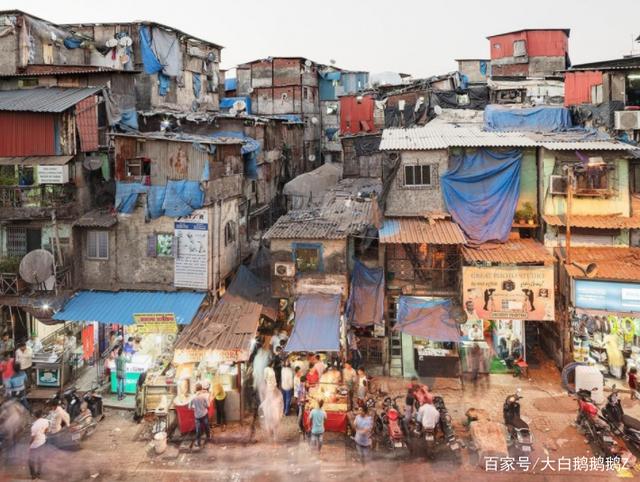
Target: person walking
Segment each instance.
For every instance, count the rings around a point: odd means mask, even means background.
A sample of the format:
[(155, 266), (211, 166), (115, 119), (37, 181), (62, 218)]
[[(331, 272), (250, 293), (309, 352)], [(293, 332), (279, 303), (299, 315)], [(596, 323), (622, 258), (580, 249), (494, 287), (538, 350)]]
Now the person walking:
[(288, 360), (286, 360), (282, 368), (281, 373), (281, 385), (280, 387), (283, 395), (284, 405), (284, 415), (287, 416), (290, 409), (294, 391), (294, 374), (292, 369)]
[(5, 391), (5, 395), (7, 398), (11, 396), (11, 389), (9, 383), (15, 372), (14, 369), (14, 360), (9, 351), (3, 352), (3, 357), (0, 363), (0, 371), (2, 375), (2, 384)]
[(226, 393), (223, 387), (219, 382), (214, 387), (214, 399), (216, 415), (216, 421), (217, 425), (221, 427), (222, 431), (226, 431), (226, 420), (225, 407)]
[(123, 348), (122, 347), (118, 349), (118, 355), (115, 362), (116, 366), (117, 390), (117, 394), (118, 400), (123, 400), (125, 397), (125, 390), (126, 368), (127, 360), (123, 352)]
[(18, 401), (29, 411), (31, 411), (26, 395), (27, 380), (27, 376), (18, 363), (14, 363), (14, 374), (9, 381), (9, 385), (11, 397), (15, 398)]
[(63, 426), (69, 427), (71, 422), (69, 413), (64, 408), (61, 400), (57, 400), (50, 403), (50, 417), (51, 422), (50, 429), (50, 433), (53, 434), (57, 433), (61, 430)]
[(359, 340), (353, 329), (354, 328), (350, 328), (347, 334), (347, 343), (350, 351), (351, 357), (350, 356), (352, 366), (356, 369), (360, 368), (362, 363), (362, 356), (358, 344)]
[(369, 457), (371, 445), (372, 445), (371, 434), (373, 427), (373, 419), (368, 413), (368, 407), (364, 405), (360, 408), (359, 413), (356, 417), (354, 422), (355, 432), (354, 440), (356, 444), (356, 449), (362, 465), (365, 465)]
[(30, 474), (32, 479), (39, 479), (41, 476), (41, 472), (43, 463), (46, 440), (46, 434), (49, 429), (49, 421), (43, 417), (43, 413), (42, 410), (37, 410), (35, 414), (36, 418), (35, 422), (31, 425), (31, 437), (28, 458), (28, 463)]
[(365, 372), (363, 368), (357, 370), (358, 379), (357, 384), (358, 382), (357, 389), (357, 397), (360, 402), (365, 400), (368, 387), (368, 380)]
[(33, 351), (25, 342), (21, 342), (18, 346), (15, 357), (15, 361), (20, 365), (21, 369), (25, 372), (27, 377), (27, 381), (26, 385), (28, 389), (32, 385), (33, 381), (33, 370), (32, 365), (33, 355)]
[(357, 375), (356, 371), (349, 362), (345, 362), (342, 372), (342, 378), (343, 382), (346, 386), (348, 391), (348, 409), (352, 410), (354, 405), (353, 401), (356, 383), (357, 381)]
[(209, 418), (208, 419), (209, 399), (209, 393), (203, 389), (202, 385), (199, 382), (196, 386), (196, 392), (194, 398), (190, 401), (189, 406), (194, 412), (195, 419), (196, 439), (196, 446), (200, 448), (200, 442), (202, 434), (205, 433), (205, 442), (211, 440)]
[(325, 431), (325, 424), (327, 417), (326, 412), (322, 409), (324, 402), (322, 399), (318, 401), (318, 407), (313, 409), (310, 414), (311, 430), (310, 442), (312, 447), (316, 446), (319, 452), (321, 451), (323, 442), (323, 435)]
[(297, 386), (295, 394), (297, 409), (297, 419), (299, 431), (303, 436), (304, 439), (306, 435), (304, 424), (304, 412), (307, 401), (307, 395), (308, 383), (306, 378), (307, 377), (303, 375), (300, 380), (300, 382)]

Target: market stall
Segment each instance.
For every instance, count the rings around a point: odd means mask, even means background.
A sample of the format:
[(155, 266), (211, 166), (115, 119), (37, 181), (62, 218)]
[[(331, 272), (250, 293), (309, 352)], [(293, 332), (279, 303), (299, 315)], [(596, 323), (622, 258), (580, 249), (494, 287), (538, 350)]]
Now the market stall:
[(452, 315), (452, 301), (444, 298), (402, 296), (398, 299), (397, 322), (393, 329), (402, 333), (402, 339), (404, 362), (410, 370), (406, 375), (416, 374), (422, 377), (460, 377), (460, 359), (458, 353), (457, 345), (460, 340), (460, 329), (457, 321)]

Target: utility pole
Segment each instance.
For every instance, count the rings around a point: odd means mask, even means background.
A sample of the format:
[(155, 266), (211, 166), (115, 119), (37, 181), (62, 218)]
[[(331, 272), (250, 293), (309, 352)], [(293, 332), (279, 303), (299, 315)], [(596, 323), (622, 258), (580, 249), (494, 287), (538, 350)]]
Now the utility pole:
[[(565, 219), (566, 228), (565, 241), (566, 252), (565, 261), (565, 269), (572, 264), (571, 255), (571, 218), (573, 194), (574, 171), (573, 166), (567, 166), (567, 197)], [(566, 316), (566, 321), (562, 324), (561, 337), (561, 346), (562, 352), (561, 357), (563, 366), (566, 365), (567, 359), (564, 358), (567, 353), (567, 346), (569, 342), (568, 338), (570, 333), (569, 328), (571, 318), (570, 307), (571, 276), (567, 276), (565, 279), (568, 285), (565, 291), (566, 295), (564, 299), (566, 308), (565, 312)]]
[(571, 265), (571, 217), (573, 194), (573, 178), (574, 180), (573, 166), (568, 168), (567, 175), (567, 193), (566, 212), (565, 216), (566, 220), (566, 235), (565, 239), (566, 253), (566, 265)]

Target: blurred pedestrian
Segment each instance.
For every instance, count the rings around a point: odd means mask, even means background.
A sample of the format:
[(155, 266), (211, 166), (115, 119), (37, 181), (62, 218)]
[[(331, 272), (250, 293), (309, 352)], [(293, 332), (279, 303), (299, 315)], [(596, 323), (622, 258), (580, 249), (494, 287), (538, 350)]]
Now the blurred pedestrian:
[(28, 389), (33, 382), (33, 351), (26, 343), (22, 342), (18, 344), (15, 356), (15, 361), (20, 365), (21, 369), (25, 372), (27, 377), (27, 381), (26, 385)]
[(302, 376), (299, 384), (296, 389), (295, 395), (298, 413), (297, 414), (299, 431), (305, 438), (306, 431), (304, 425), (304, 414), (305, 408), (307, 401), (307, 393), (308, 385), (307, 381), (306, 376)]
[(214, 392), (213, 390), (216, 415), (216, 421), (217, 425), (221, 427), (224, 432), (226, 429), (226, 418), (225, 409), (226, 393), (221, 383), (214, 384)]
[(125, 392), (126, 370), (127, 360), (123, 352), (123, 348), (121, 346), (118, 350), (118, 355), (115, 362), (116, 366), (117, 390), (117, 394), (118, 400), (123, 400), (125, 397)]
[(357, 398), (360, 400), (365, 400), (368, 389), (368, 380), (365, 372), (363, 368), (357, 370), (358, 379), (357, 382)]
[(355, 417), (354, 425), (356, 433), (355, 434), (354, 440), (356, 444), (356, 449), (360, 458), (361, 463), (364, 465), (368, 459), (372, 443), (371, 439), (371, 435), (373, 428), (373, 419), (368, 413), (368, 407), (364, 404), (359, 410), (359, 414)]
[(200, 383), (197, 383), (195, 388), (196, 392), (192, 400), (190, 401), (189, 406), (194, 412), (196, 435), (196, 446), (200, 448), (200, 441), (204, 432), (205, 437), (205, 442), (211, 440), (209, 417), (209, 393), (205, 391)]
[(2, 384), (5, 391), (5, 395), (8, 399), (11, 395), (11, 390), (9, 384), (10, 379), (14, 376), (14, 359), (12, 356), (11, 352), (5, 351), (2, 356), (2, 361), (0, 361), (0, 371), (2, 375)]
[(361, 353), (359, 349), (359, 340), (354, 331), (353, 328), (350, 328), (347, 334), (347, 344), (350, 352), (351, 358), (351, 364), (356, 370), (361, 367), (362, 363), (362, 357)]
[(282, 368), (281, 373), (281, 383), (280, 387), (282, 391), (284, 404), (284, 414), (286, 417), (289, 413), (293, 396), (294, 388), (294, 376), (293, 371), (288, 360), (286, 360)]
[(347, 388), (348, 392), (348, 409), (351, 410), (354, 404), (353, 401), (357, 379), (357, 372), (348, 361), (344, 365), (342, 372), (342, 376), (343, 382)]
[(636, 367), (632, 367), (629, 369), (628, 376), (628, 384), (631, 391), (631, 398), (632, 400), (638, 398), (637, 385), (637, 371), (638, 371)]
[(10, 387), (11, 397), (16, 399), (19, 402), (29, 411), (31, 411), (26, 395), (27, 380), (27, 376), (18, 363), (14, 363), (14, 373), (12, 377), (8, 382)]
[(46, 440), (46, 434), (49, 429), (49, 421), (43, 417), (42, 409), (35, 412), (36, 421), (31, 425), (31, 436), (29, 449), (28, 462), (30, 474), (32, 479), (39, 479), (41, 476), (41, 472), (43, 463)]
[(321, 398), (318, 402), (318, 407), (313, 409), (310, 414), (311, 431), (310, 438), (311, 447), (316, 446), (319, 452), (321, 451), (323, 443), (323, 435), (325, 431), (325, 424), (327, 417), (326, 412), (322, 409), (324, 402)]

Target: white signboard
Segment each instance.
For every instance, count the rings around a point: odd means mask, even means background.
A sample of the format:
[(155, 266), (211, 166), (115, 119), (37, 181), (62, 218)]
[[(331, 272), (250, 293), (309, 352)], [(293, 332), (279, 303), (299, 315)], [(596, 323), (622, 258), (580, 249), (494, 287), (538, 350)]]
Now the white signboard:
[(65, 184), (69, 182), (69, 165), (38, 165), (38, 176), (39, 184)]
[(206, 209), (194, 210), (191, 215), (177, 218), (175, 222), (175, 236), (174, 240), (177, 244), (177, 250), (174, 268), (174, 287), (180, 287), (198, 289), (208, 289), (209, 268), (208, 257), (209, 246), (208, 225), (208, 213)]

